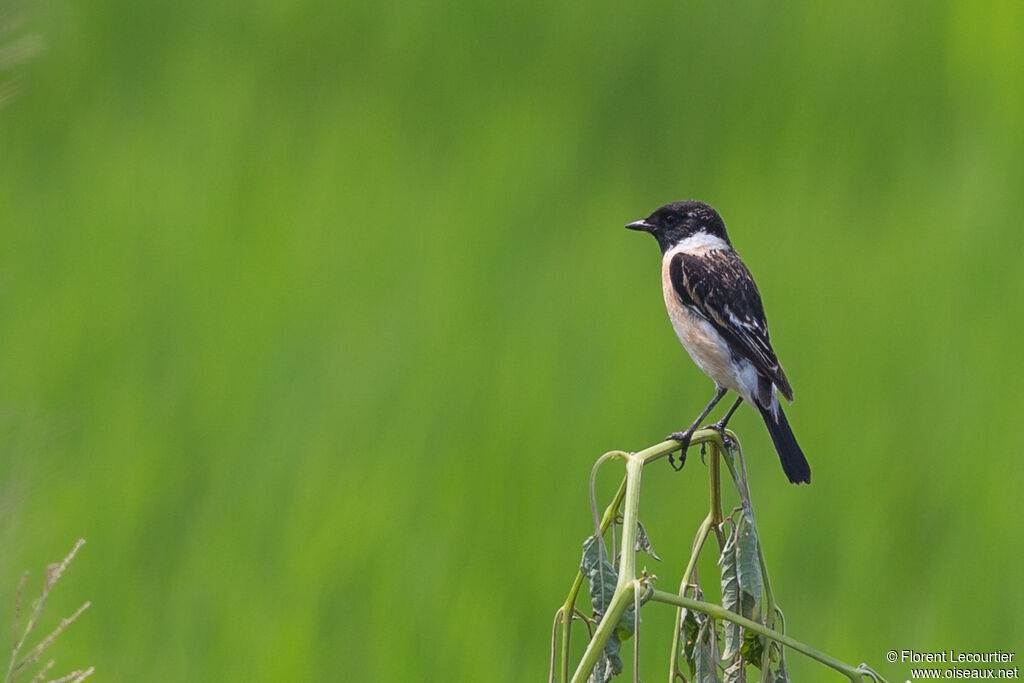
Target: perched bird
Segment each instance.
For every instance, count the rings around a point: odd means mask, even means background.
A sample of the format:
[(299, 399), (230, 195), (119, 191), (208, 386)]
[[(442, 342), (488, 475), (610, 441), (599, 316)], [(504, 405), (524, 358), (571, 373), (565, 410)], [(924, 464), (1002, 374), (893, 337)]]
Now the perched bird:
[(810, 482), (810, 467), (794, 436), (778, 399), (776, 391), (792, 402), (793, 391), (771, 345), (761, 298), (753, 278), (729, 240), (723, 220), (715, 209), (699, 201), (683, 201), (664, 205), (645, 219), (628, 224), (627, 228), (652, 233), (662, 250), (662, 280), (665, 303), (676, 334), (696, 365), (716, 383), (717, 393), (687, 431), (672, 433), (668, 438), (682, 441), (684, 458), (692, 434), (729, 389), (740, 395), (722, 420), (710, 426), (721, 433), (741, 402), (746, 401), (760, 412), (780, 458), (784, 472), (791, 483)]

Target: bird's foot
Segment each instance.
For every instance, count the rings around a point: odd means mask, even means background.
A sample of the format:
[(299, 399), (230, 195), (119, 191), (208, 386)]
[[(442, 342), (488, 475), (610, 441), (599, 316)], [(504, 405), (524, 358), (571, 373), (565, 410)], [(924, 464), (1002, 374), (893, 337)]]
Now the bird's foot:
[(665, 440), (668, 441), (673, 440), (681, 442), (680, 456), (678, 467), (676, 464), (676, 460), (673, 453), (669, 453), (669, 458), (670, 466), (676, 471), (680, 471), (685, 464), (687, 451), (689, 446), (692, 435), (692, 430), (685, 432), (674, 432), (667, 436)]
[(716, 431), (720, 436), (724, 446), (728, 446), (728, 442), (732, 440), (727, 435), (725, 429), (726, 425), (726, 421), (719, 421), (719, 422), (708, 424), (701, 428), (704, 429), (710, 429)]

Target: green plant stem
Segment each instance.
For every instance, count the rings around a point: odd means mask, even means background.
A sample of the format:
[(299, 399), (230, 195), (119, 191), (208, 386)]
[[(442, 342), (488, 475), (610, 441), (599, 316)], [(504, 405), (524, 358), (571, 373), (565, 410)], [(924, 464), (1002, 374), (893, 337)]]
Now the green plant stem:
[[(729, 432), (733, 441), (736, 445), (735, 458), (723, 456), (734, 482), (736, 488), (745, 505), (749, 504), (749, 510), (755, 533), (760, 539), (760, 532), (758, 528), (752, 502), (742, 449), (734, 433)], [(762, 544), (758, 542), (757, 547), (764, 592), (764, 603), (762, 611), (764, 625), (770, 629), (775, 629), (776, 615), (776, 608), (773, 590), (771, 586)], [(760, 680), (764, 683), (768, 682), (771, 648), (765, 648), (762, 654), (760, 669), (761, 673)]]
[[(777, 616), (762, 547), (758, 544), (758, 557), (765, 589), (766, 605), (765, 624), (748, 619), (721, 606), (686, 597), (685, 593), (696, 568), (697, 560), (710, 532), (714, 531), (720, 546), (724, 545), (720, 456), (726, 461), (738, 491), (749, 509), (757, 533), (741, 450), (737, 449), (739, 468), (727, 454), (721, 437), (715, 430), (700, 430), (694, 434), (690, 445), (712, 442), (709, 466), (709, 512), (699, 528), (678, 594), (652, 589), (648, 583), (636, 579), (636, 545), (640, 486), (643, 467), (679, 449), (679, 441), (665, 441), (635, 454), (613, 451), (604, 455), (595, 466), (615, 456), (626, 460), (626, 476), (598, 525), (597, 534), (601, 537), (615, 520), (619, 507), (624, 501), (622, 542), (616, 588), (607, 609), (600, 621), (570, 682), (581, 683), (589, 676), (631, 600), (636, 603), (641, 586), (649, 591), (647, 598), (677, 607), (676, 631), (674, 635), (670, 683), (678, 672), (679, 622), (683, 609), (699, 611), (714, 619), (729, 621), (774, 642), (797, 651), (844, 675), (853, 683), (861, 683), (866, 678), (882, 683), (888, 682), (864, 664), (853, 667), (774, 629), (776, 618), (782, 619), (781, 611)], [(579, 571), (565, 603), (556, 614), (554, 629), (556, 633), (561, 617), (561, 681), (568, 681), (570, 627), (575, 609), (574, 605), (585, 576)], [(770, 647), (766, 647), (762, 662), (762, 681), (766, 673)], [(635, 636), (639, 636), (640, 614), (637, 608)], [(739, 444), (733, 432), (727, 433)], [(593, 501), (593, 475), (591, 485)]]
[[(578, 571), (562, 609), (561, 637), (559, 669), (562, 681), (569, 680), (569, 658), (572, 617), (576, 599), (584, 579), (583, 571)], [(669, 454), (680, 449), (680, 442), (673, 440), (666, 440), (630, 456), (621, 451), (611, 451), (601, 456), (600, 461), (616, 456), (639, 459), (645, 465), (665, 457)], [(598, 533), (603, 535), (617, 516), (619, 507), (625, 495), (628, 477), (624, 477), (614, 497), (605, 510), (599, 526)], [(691, 445), (696, 445), (716, 439), (719, 435), (713, 430), (698, 430), (691, 439)]]
[(725, 445), (719, 447), (720, 441), (711, 441), (711, 453), (709, 457), (709, 499), (710, 503), (709, 516), (713, 528), (717, 530), (724, 519), (721, 500), (721, 451)]
[[(646, 465), (662, 458), (666, 457), (671, 453), (680, 449), (681, 443), (676, 440), (666, 440), (632, 455), (632, 457), (640, 460)], [(703, 429), (695, 432), (691, 438), (690, 443), (690, 447), (696, 446), (708, 442), (716, 442), (720, 443), (720, 437), (717, 431), (710, 429)]]
[(549, 683), (553, 682), (555, 671), (556, 661), (557, 641), (560, 625), (564, 619), (563, 608), (560, 607), (556, 613), (554, 620), (552, 631), (549, 670)]
[[(709, 514), (703, 521), (699, 528), (693, 544), (690, 558), (684, 571), (679, 590), (679, 595), (684, 595), (688, 586), (698, 558), (711, 528), (711, 515)], [(680, 635), (683, 617), (682, 608), (677, 608), (672, 644), (669, 677), (669, 683), (674, 683), (676, 674), (679, 670), (678, 665), (678, 655), (680, 651)]]
[(720, 606), (710, 603), (692, 599), (664, 591), (653, 589), (650, 594), (649, 600), (675, 605), (678, 607), (702, 612), (714, 618), (735, 623), (746, 629), (776, 641), (801, 653), (841, 673), (855, 683), (862, 681), (866, 671), (858, 667), (854, 667), (832, 657), (785, 634), (774, 631), (759, 623), (743, 617)]
[[(567, 598), (561, 609), (562, 614), (559, 670), (560, 668), (561, 681), (567, 681), (569, 676), (569, 661), (571, 628), (576, 599), (584, 581), (583, 571), (578, 571)], [(599, 525), (599, 533), (603, 534), (614, 521), (626, 492), (627, 479), (624, 477), (616, 493), (604, 512)]]
[(639, 498), (644, 462), (638, 458), (634, 457), (627, 460), (627, 486), (623, 514), (623, 525), (621, 547), (621, 562), (618, 572), (618, 580), (616, 591), (626, 589), (633, 590), (633, 583), (636, 578), (636, 544), (638, 525)]
[[(756, 535), (760, 538), (760, 531), (757, 525), (756, 516), (753, 508), (742, 449), (735, 435), (729, 430), (733, 442), (737, 444), (736, 449), (736, 457), (739, 467), (730, 458), (724, 458), (729, 469), (735, 485), (742, 499), (750, 502), (750, 514)], [(774, 628), (775, 615), (774, 611), (775, 607), (774, 595), (770, 583), (762, 544), (758, 543), (759, 562), (763, 580), (765, 599), (765, 606), (763, 611), (766, 625), (770, 628)]]
[[(721, 500), (720, 435), (716, 434), (720, 440), (710, 439), (711, 451), (709, 466), (709, 511), (702, 523), (693, 544), (690, 557), (683, 574), (678, 595), (684, 595), (688, 586), (692, 583), (691, 579), (696, 567), (697, 562), (709, 533), (714, 530), (721, 549), (723, 542), (720, 526), (724, 518)], [(680, 649), (680, 633), (683, 616), (683, 608), (677, 608), (672, 644), (669, 683), (673, 682), (678, 671), (678, 660)]]
[(575, 683), (583, 682), (591, 673), (609, 637), (616, 627), (630, 601), (634, 599), (634, 594), (637, 524), (641, 478), (645, 462), (638, 454), (627, 456), (627, 480), (623, 513), (623, 525), (620, 556), (621, 562), (618, 572), (616, 588), (607, 611), (603, 616), (571, 680)]
[(702, 523), (699, 529), (693, 545), (691, 554), (684, 572), (680, 587), (679, 594), (683, 594), (687, 587), (692, 583), (691, 579), (696, 567), (697, 562), (703, 546), (711, 530), (713, 524), (711, 515), (709, 514)]
[[(601, 536), (607, 528), (607, 526), (602, 527), (602, 518), (598, 517), (596, 494), (596, 479), (597, 473), (601, 465), (608, 460), (619, 457), (623, 458), (628, 457), (626, 453), (622, 451), (609, 451), (601, 456), (595, 463), (592, 469), (589, 485), (590, 500), (591, 504), (594, 527), (594, 533)], [(613, 504), (615, 508), (612, 512), (612, 516), (609, 520), (609, 524), (617, 512), (618, 505), (621, 501), (621, 496), (617, 495)], [(625, 478), (620, 486), (620, 489), (624, 494)], [(607, 518), (607, 508), (605, 516)]]

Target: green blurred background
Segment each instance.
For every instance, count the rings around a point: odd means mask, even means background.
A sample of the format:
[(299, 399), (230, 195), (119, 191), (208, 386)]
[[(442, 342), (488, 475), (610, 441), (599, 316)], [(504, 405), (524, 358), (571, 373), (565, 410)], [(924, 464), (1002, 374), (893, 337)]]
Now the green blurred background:
[[(56, 643), (57, 671), (94, 663), (99, 680), (529, 681), (546, 677), (551, 619), (570, 585), (590, 523), (586, 483), (593, 459), (610, 448), (642, 449), (692, 420), (714, 390), (680, 349), (662, 308), (656, 243), (621, 226), (674, 199), (700, 198), (718, 207), (763, 292), (776, 346), (797, 394), (788, 413), (815, 472), (812, 487), (787, 485), (759, 418), (744, 407), (732, 424), (743, 440), (773, 583), (793, 635), (851, 663), (867, 661), (896, 681), (910, 672), (884, 662), (888, 649), (1015, 650), (1024, 640), (1021, 552), (1024, 542), (1021, 333), (1024, 328), (1024, 4), (1017, 2), (791, 2), (514, 3), (76, 3), (40, 0), (0, 40), (39, 36), (46, 50), (0, 74), (22, 89), (0, 112), (0, 612), (10, 616), (19, 572), (33, 568), (31, 590), (80, 535), (89, 540), (49, 603), (44, 630), (87, 598), (94, 606)], [(647, 564), (672, 590), (707, 502), (704, 467), (694, 458), (680, 475), (661, 462), (646, 478), (641, 515), (664, 562)], [(672, 610), (656, 605), (645, 611), (643, 676), (664, 679)], [(792, 656), (794, 681), (838, 679), (811, 661)], [(604, 496), (618, 483), (612, 467), (600, 479)]]

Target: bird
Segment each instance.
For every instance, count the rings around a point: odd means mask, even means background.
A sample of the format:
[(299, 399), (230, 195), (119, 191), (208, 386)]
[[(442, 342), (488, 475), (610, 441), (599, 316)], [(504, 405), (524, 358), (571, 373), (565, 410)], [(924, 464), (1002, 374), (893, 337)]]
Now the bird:
[(746, 402), (759, 412), (771, 437), (785, 474), (792, 483), (810, 483), (810, 467), (795, 437), (779, 401), (778, 393), (792, 403), (793, 390), (771, 344), (761, 297), (753, 277), (731, 243), (723, 220), (715, 209), (703, 202), (689, 200), (665, 204), (646, 218), (629, 223), (626, 228), (650, 233), (657, 241), (662, 253), (662, 281), (665, 304), (673, 327), (681, 343), (694, 362), (716, 384), (716, 394), (694, 422), (684, 432), (673, 432), (666, 439), (681, 441), (683, 462), (693, 433), (730, 389), (739, 396), (720, 421), (708, 426), (723, 435), (727, 423), (742, 402)]

